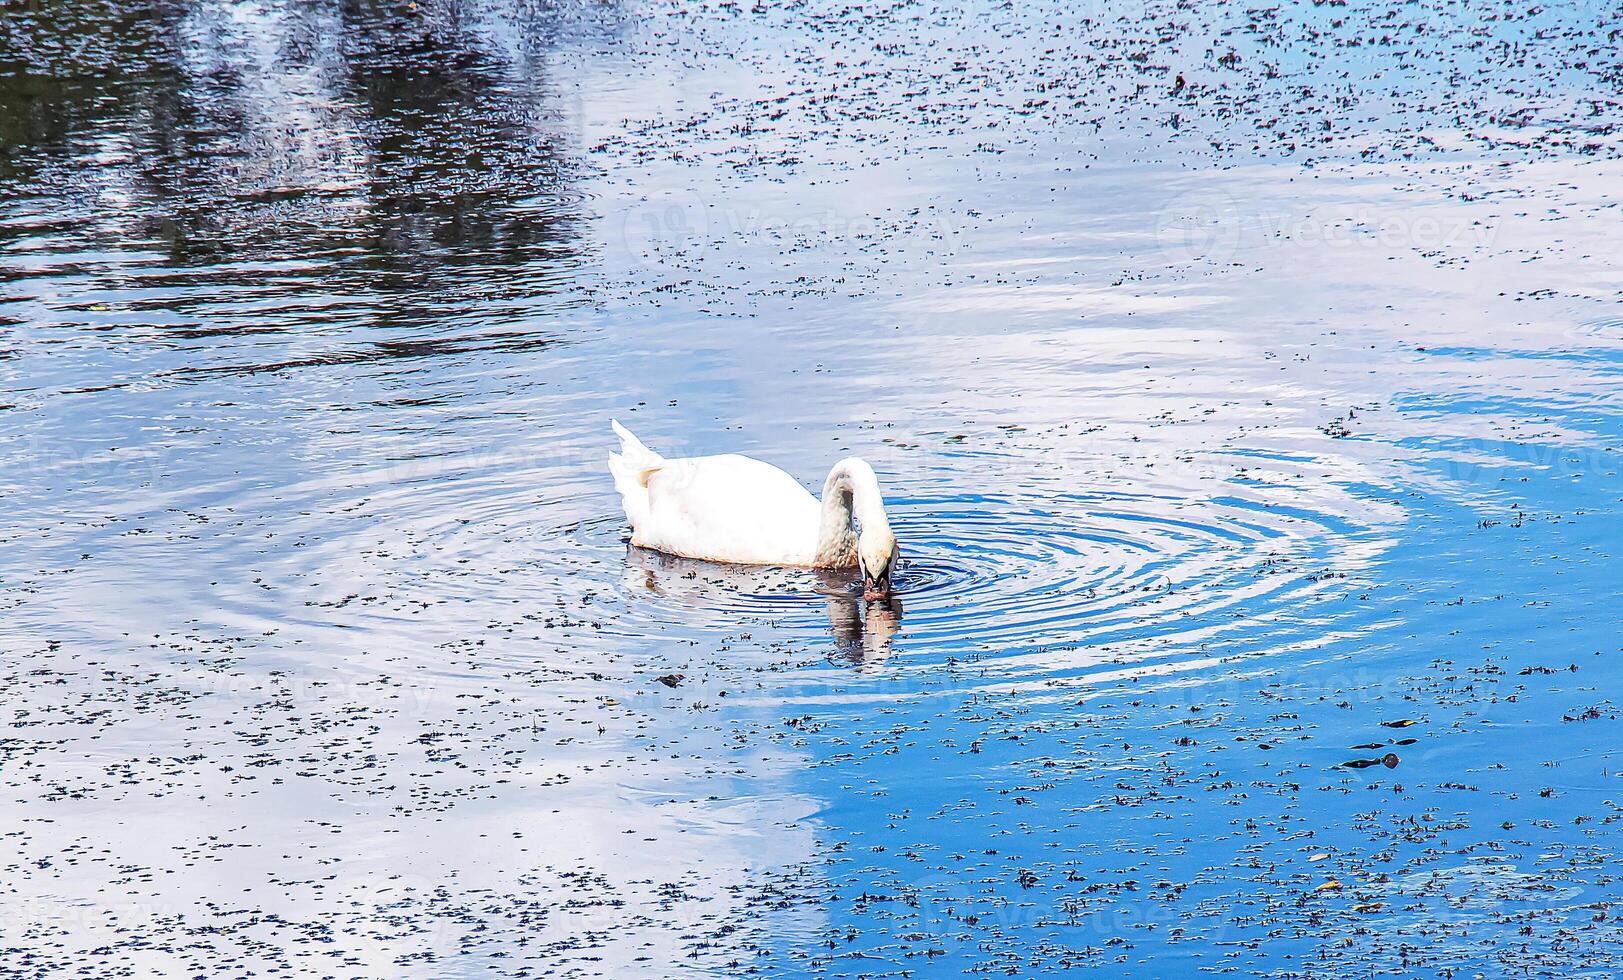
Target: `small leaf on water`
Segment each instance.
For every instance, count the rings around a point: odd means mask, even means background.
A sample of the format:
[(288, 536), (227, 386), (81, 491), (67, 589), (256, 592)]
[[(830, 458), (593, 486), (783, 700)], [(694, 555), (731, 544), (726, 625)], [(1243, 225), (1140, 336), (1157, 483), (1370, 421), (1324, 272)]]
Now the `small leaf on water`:
[(1382, 726), (1390, 728), (1406, 728), (1418, 723), (1412, 719), (1399, 719), (1401, 720), (1381, 722)]
[(1330, 856), (1326, 853), (1318, 853), (1309, 857), (1309, 862), (1314, 863), (1325, 860)]
[(1320, 892), (1328, 890), (1339, 890), (1342, 886), (1339, 881), (1332, 879), (1314, 888), (1314, 892)]

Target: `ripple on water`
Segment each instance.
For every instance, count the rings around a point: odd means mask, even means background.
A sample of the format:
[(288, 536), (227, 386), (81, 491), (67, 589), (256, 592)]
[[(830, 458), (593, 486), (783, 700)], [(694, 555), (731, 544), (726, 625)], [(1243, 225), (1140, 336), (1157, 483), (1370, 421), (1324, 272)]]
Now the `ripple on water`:
[(1589, 321), (1582, 326), (1584, 332), (1593, 337), (1613, 341), (1623, 341), (1623, 317), (1607, 317)]
[[(601, 509), (610, 502), (594, 474), (561, 481), (546, 467), (454, 457), (313, 473), (297, 483), (213, 485), (205, 500), (168, 500), (175, 538), (210, 542), (219, 562), (188, 569), (189, 587), (210, 592), (235, 624), (316, 634), (337, 623), (356, 645), (414, 659), (432, 673), (448, 669), (441, 646), (498, 630), (505, 636), (565, 641), (585, 664), (605, 653), (643, 652), (671, 640), (699, 642), (729, 665), (812, 664), (797, 674), (811, 688), (849, 683), (848, 665), (883, 674), (905, 695), (938, 685), (943, 667), (967, 667), (954, 682), (979, 686), (1040, 685), (1113, 672), (1199, 676), (1219, 659), (1262, 654), (1335, 633), (1332, 622), (1348, 605), (1319, 602), (1378, 547), (1322, 500), (1281, 507), (1267, 495), (1195, 498), (1145, 494), (926, 494), (892, 500), (892, 520), (902, 547), (893, 605), (864, 604), (855, 573), (733, 566), (682, 560), (627, 546), (624, 517)], [(300, 533), (291, 539), (266, 514), (301, 513)], [(822, 660), (843, 668), (819, 673)]]
[(965, 495), (909, 498), (892, 502), (892, 522), (902, 546), (895, 606), (877, 611), (864, 604), (855, 573), (733, 566), (678, 559), (626, 545), (619, 516), (575, 523), (552, 532), (578, 548), (574, 561), (625, 561), (620, 607), (603, 625), (625, 637), (688, 631), (698, 634), (749, 634), (749, 640), (769, 644), (774, 636), (842, 653), (842, 659), (903, 679), (951, 664), (973, 662), (986, 686), (1043, 681), (1111, 666), (1156, 665), (1158, 670), (1196, 669), (1212, 657), (1264, 653), (1276, 644), (1269, 637), (1295, 635), (1277, 622), (1283, 616), (1326, 618), (1314, 609), (1314, 595), (1336, 587), (1360, 558), (1344, 522), (1330, 515), (1267, 507), (1241, 499), (1182, 501), (1155, 497)]

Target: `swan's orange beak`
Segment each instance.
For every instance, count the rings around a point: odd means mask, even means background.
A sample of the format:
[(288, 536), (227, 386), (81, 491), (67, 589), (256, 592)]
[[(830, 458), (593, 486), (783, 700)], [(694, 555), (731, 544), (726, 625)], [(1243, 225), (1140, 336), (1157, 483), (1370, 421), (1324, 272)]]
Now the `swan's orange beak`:
[(870, 576), (864, 568), (863, 580), (864, 586), (864, 599), (869, 601), (889, 598), (892, 593), (891, 572), (889, 566), (877, 576)]

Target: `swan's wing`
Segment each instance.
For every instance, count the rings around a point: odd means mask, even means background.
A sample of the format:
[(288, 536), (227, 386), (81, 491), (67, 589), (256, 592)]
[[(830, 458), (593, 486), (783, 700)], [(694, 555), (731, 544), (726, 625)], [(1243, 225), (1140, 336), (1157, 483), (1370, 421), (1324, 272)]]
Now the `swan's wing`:
[(637, 527), (633, 543), (686, 557), (751, 564), (809, 565), (814, 560), (820, 510), (817, 499), (782, 469), (744, 456), (727, 455), (663, 461), (662, 466), (646, 475), (649, 521)]

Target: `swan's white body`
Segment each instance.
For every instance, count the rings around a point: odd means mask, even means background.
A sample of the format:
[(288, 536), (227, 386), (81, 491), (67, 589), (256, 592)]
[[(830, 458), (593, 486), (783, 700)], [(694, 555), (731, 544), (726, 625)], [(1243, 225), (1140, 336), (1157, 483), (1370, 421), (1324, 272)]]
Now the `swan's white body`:
[[(886, 586), (897, 546), (888, 525), (877, 480), (869, 464), (854, 456), (839, 462), (829, 474), (821, 501), (780, 468), (737, 454), (667, 460), (648, 448), (617, 422), (612, 423), (621, 443), (620, 453), (610, 455), (609, 466), (633, 532), (632, 544), (684, 557), (743, 564), (818, 567), (863, 567), (865, 573)], [(853, 527), (853, 517), (862, 524), (860, 536)]]

